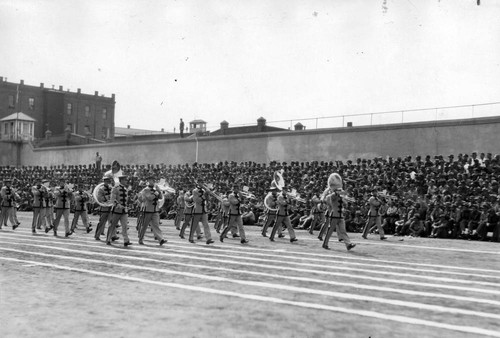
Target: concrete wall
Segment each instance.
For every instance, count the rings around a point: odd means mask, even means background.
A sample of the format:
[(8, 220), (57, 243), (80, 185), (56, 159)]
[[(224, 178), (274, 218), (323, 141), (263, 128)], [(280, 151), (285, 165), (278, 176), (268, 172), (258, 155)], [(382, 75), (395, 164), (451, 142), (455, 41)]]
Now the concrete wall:
[[(93, 163), (96, 150), (103, 156), (103, 163), (109, 163), (115, 159), (124, 164), (130, 163), (139, 164), (151, 163), (180, 164), (198, 162), (238, 161), (236, 162), (252, 161), (264, 163), (274, 160), (286, 161), (337, 160), (355, 159), (359, 157), (372, 158), (376, 156), (404, 156), (470, 153), (474, 151), (500, 153), (500, 117), (474, 119), (375, 126), (249, 134), (241, 135), (203, 137), (198, 139), (183, 139), (68, 147), (34, 149), (29, 145), (24, 145), (21, 151), (21, 165), (87, 164)], [(1, 164), (5, 165), (5, 157), (1, 157)], [(198, 146), (198, 157), (195, 156)]]

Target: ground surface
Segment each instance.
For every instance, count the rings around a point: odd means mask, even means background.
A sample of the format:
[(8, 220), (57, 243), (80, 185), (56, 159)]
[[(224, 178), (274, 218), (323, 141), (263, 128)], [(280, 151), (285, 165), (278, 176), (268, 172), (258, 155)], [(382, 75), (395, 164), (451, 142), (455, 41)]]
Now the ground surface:
[[(291, 244), (287, 237), (273, 243), (261, 236), (259, 227), (246, 227), (250, 243), (242, 246), (238, 240), (230, 238), (220, 243), (214, 229), (211, 233), (217, 243), (208, 246), (201, 240), (194, 244), (180, 238), (171, 221), (163, 220), (161, 228), (168, 242), (161, 248), (149, 233), (144, 246), (138, 245), (134, 218), (129, 221), (134, 246), (125, 249), (120, 239), (111, 246), (93, 239), (93, 233), (86, 234), (82, 225), (70, 238), (58, 237), (40, 231), (35, 235), (31, 234), (31, 214), (19, 213), (21, 226), (13, 232), (11, 227), (0, 229), (0, 337), (250, 337), (500, 337), (500, 243), (452, 240), (396, 238), (381, 241), (374, 235), (363, 241), (358, 234), (349, 234), (357, 246), (350, 252), (333, 237), (328, 250), (323, 250), (317, 238), (304, 231), (297, 231), (298, 242)], [(94, 215), (91, 222), (98, 223)]]

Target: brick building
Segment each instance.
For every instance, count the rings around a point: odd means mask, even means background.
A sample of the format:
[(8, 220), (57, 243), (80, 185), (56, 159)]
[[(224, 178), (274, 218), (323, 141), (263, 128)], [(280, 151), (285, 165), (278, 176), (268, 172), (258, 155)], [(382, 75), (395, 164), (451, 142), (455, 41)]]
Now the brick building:
[(34, 138), (43, 138), (47, 130), (51, 131), (53, 135), (62, 135), (68, 127), (72, 133), (97, 139), (114, 139), (115, 93), (111, 97), (99, 96), (97, 90), (94, 95), (81, 93), (79, 88), (76, 92), (64, 91), (61, 85), (59, 89), (45, 88), (43, 83), (38, 86), (25, 85), (23, 80), (18, 83), (7, 82), (6, 78), (0, 77), (0, 119), (17, 112), (21, 112), (36, 120), (34, 134)]

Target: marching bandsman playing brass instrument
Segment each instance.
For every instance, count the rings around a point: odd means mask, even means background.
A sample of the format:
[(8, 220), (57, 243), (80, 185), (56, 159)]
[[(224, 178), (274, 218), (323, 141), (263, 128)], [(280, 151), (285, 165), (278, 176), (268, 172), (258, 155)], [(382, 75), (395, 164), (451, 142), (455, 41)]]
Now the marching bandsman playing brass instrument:
[[(267, 237), (267, 231), (269, 227), (276, 221), (276, 217), (278, 208), (277, 200), (278, 198), (277, 194), (277, 190), (278, 190), (276, 186), (272, 184), (270, 189), (270, 193), (265, 198), (266, 215), (263, 227), (261, 233), (263, 237)], [(282, 232), (282, 228), (281, 226), (277, 228), (279, 238), (283, 237)]]
[[(191, 225), (193, 215), (194, 205), (192, 194), (189, 190), (184, 193), (184, 202), (185, 206), (184, 211), (184, 222), (181, 228), (179, 236), (180, 238), (184, 239), (185, 231), (187, 227)], [(201, 227), (197, 226), (196, 229), (197, 238), (200, 239), (202, 238), (200, 228)]]
[(313, 216), (309, 230), (309, 234), (313, 235), (315, 229), (318, 224), (322, 224), (325, 218), (325, 214), (326, 208), (323, 201), (321, 200), (317, 194), (315, 194), (312, 198), (312, 204), (313, 204), (311, 212), (312, 212)]
[[(113, 179), (112, 175), (104, 175), (103, 179), (103, 183), (98, 189), (96, 195), (96, 199), (99, 205), (99, 221), (96, 228), (95, 237), (96, 240), (100, 240), (100, 236), (104, 233), (106, 223), (111, 222), (111, 210), (112, 206), (110, 202), (111, 198), (112, 183)], [(117, 235), (112, 233), (112, 239), (118, 239)]]
[(144, 245), (143, 240), (147, 229), (149, 224), (151, 225), (155, 238), (159, 241), (160, 246), (167, 242), (163, 237), (162, 233), (159, 227), (159, 212), (158, 201), (162, 195), (161, 191), (156, 185), (155, 187), (154, 177), (150, 176), (147, 180), (149, 185), (143, 189), (140, 193), (142, 197), (143, 201), (143, 212), (141, 225), (139, 233), (139, 244)]
[(89, 225), (87, 208), (87, 204), (90, 199), (89, 195), (84, 189), (84, 184), (79, 182), (77, 191), (73, 193), (74, 207), (74, 217), (72, 221), (71, 229), (71, 233), (74, 233), (79, 219), (81, 215), (81, 217), (87, 233), (91, 232), (93, 229)]
[(43, 213), (43, 216), (41, 220), (41, 226), (45, 228), (45, 233), (47, 233), (53, 229), (54, 217), (54, 208), (53, 210), (54, 202), (54, 195), (50, 188), (50, 181), (46, 179), (42, 180), (43, 185), (46, 189), (46, 193), (44, 197), (45, 205), (45, 209)]
[(206, 206), (206, 201), (208, 196), (208, 192), (200, 186), (198, 186), (193, 190), (192, 195), (192, 199), (194, 203), (193, 216), (192, 218), (189, 239), (190, 243), (195, 243), (193, 238), (195, 230), (199, 225), (200, 220), (204, 230), (203, 230), (206, 237), (206, 244), (211, 244), (215, 242), (212, 240), (208, 221), (208, 216)]
[(183, 189), (179, 189), (177, 199), (176, 197), (177, 212), (175, 217), (174, 224), (177, 230), (180, 230), (181, 222), (184, 218), (185, 201), (184, 200), (184, 193)]
[(7, 220), (10, 220), (13, 230), (15, 230), (18, 226), (17, 222), (15, 222), (13, 213), (14, 203), (15, 196), (14, 191), (11, 187), (11, 179), (4, 179), (4, 186), (0, 189), (1, 203), (0, 226), (1, 229), (2, 225), (7, 226)]
[(45, 198), (47, 194), (47, 189), (42, 184), (41, 177), (34, 180), (36, 184), (31, 188), (31, 192), (33, 196), (33, 205), (32, 203), (33, 210), (32, 233), (36, 234), (36, 229), (41, 229), (42, 220), (45, 216), (46, 208), (46, 202)]
[(327, 205), (329, 212), (327, 217), (329, 218), (329, 226), (323, 244), (323, 249), (329, 249), (328, 243), (332, 233), (336, 230), (339, 241), (342, 241), (346, 246), (347, 250), (350, 250), (356, 246), (356, 244), (351, 243), (346, 231), (345, 221), (343, 217), (343, 205), (345, 196), (342, 195), (342, 179), (338, 173), (330, 174), (329, 183), (330, 188), (327, 188), (322, 198)]
[(233, 186), (233, 192), (228, 196), (228, 200), (230, 204), (229, 207), (229, 218), (227, 226), (223, 230), (220, 236), (220, 240), (222, 243), (229, 230), (233, 227), (237, 227), (240, 234), (241, 239), (240, 243), (244, 244), (248, 243), (245, 233), (241, 213), (241, 197), (239, 194), (239, 184), (235, 183)]
[(123, 175), (118, 176), (119, 183), (112, 188), (111, 195), (111, 202), (113, 202), (112, 212), (112, 219), (111, 224), (108, 228), (106, 245), (111, 245), (112, 238), (118, 224), (120, 222), (122, 230), (124, 241), (124, 246), (126, 247), (132, 244), (129, 239), (128, 234), (128, 206), (129, 196), (130, 192), (126, 186), (127, 182), (127, 176)]
[(368, 201), (369, 207), (369, 211), (367, 216), (368, 218), (363, 231), (362, 238), (367, 239), (369, 231), (372, 226), (376, 225), (379, 232), (380, 240), (384, 240), (386, 239), (382, 225), (381, 218), (382, 217), (380, 211), (382, 204), (382, 200), (379, 200), (377, 186), (373, 190), (372, 195)]
[(71, 235), (69, 224), (70, 204), (71, 200), (72, 192), (66, 183), (64, 178), (61, 178), (59, 186), (56, 186), (54, 190), (55, 202), (54, 208), (56, 212), (56, 217), (54, 221), (54, 236), (57, 236), (57, 232), (61, 217), (65, 218), (64, 219), (65, 231), (65, 238)]
[(289, 202), (287, 194), (284, 189), (278, 196), (277, 201), (278, 209), (277, 214), (276, 221), (273, 227), (270, 237), (269, 236), (270, 241), (274, 241), (274, 238), (278, 229), (283, 223), (287, 227), (289, 234), (291, 243), (297, 241), (293, 227), (292, 227), (289, 215)]

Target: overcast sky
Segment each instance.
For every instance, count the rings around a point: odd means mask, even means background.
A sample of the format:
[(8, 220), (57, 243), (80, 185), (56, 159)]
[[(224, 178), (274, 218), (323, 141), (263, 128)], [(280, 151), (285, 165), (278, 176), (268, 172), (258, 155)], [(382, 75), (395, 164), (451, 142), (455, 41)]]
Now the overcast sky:
[(106, 96), (116, 93), (116, 126), (173, 131), (182, 116), (183, 120), (204, 119), (211, 130), (216, 130), (223, 119), (231, 125), (254, 123), (261, 115), (269, 121), (396, 110), (500, 101), (500, 0), (482, 0), (478, 7), (475, 0), (331, 0), (314, 1), (278, 0), (174, 1), (90, 0), (80, 1), (0, 0), (0, 75), (15, 83), (24, 78), (26, 84), (62, 87), (93, 94), (96, 89)]

